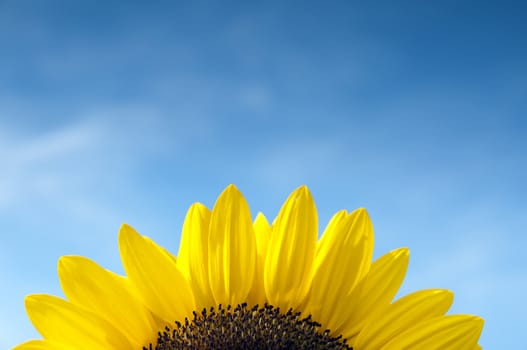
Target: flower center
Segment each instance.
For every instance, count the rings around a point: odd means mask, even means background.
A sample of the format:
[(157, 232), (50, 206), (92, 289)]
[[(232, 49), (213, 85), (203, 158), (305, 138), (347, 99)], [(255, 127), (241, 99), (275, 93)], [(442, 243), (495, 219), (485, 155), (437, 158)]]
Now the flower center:
[(311, 319), (311, 315), (301, 320), (300, 313), (294, 313), (291, 309), (285, 313), (281, 313), (279, 308), (268, 305), (250, 308), (244, 303), (233, 308), (229, 305), (226, 309), (220, 305), (216, 308), (205, 309), (199, 314), (195, 312), (191, 321), (186, 318), (184, 323), (176, 322), (174, 328), (167, 327), (164, 331), (159, 333), (156, 346), (151, 344), (142, 350), (206, 349), (353, 349), (340, 337), (331, 337), (328, 330), (321, 330), (321, 325)]

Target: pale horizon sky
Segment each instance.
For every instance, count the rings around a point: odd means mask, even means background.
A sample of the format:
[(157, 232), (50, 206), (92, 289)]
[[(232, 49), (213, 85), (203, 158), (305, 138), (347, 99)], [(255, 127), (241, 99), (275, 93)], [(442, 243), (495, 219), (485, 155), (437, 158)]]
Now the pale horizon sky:
[(189, 205), (198, 200), (211, 208), (217, 195), (230, 183), (235, 183), (248, 199), (253, 217), (259, 211), (273, 219), (289, 192), (306, 183), (316, 199), (321, 232), (332, 214), (341, 209), (367, 208), (375, 227), (375, 257), (403, 245), (411, 249), (410, 265), (400, 295), (424, 288), (448, 288), (456, 293), (452, 313), (472, 313), (486, 318), (481, 343), (484, 349), (519, 348), (526, 317), (527, 273), (523, 259), (527, 224), (527, 53), (525, 15), (527, 7), (519, 2), (478, 1), (390, 2), (247, 2), (137, 3), (111, 1), (106, 3), (20, 0), (0, 2), (0, 346), (1, 350), (38, 336), (25, 315), (23, 298), (30, 293), (62, 294), (56, 272), (56, 260), (63, 255), (84, 255), (121, 274), (116, 235), (121, 224), (126, 222), (177, 254), (182, 221)]

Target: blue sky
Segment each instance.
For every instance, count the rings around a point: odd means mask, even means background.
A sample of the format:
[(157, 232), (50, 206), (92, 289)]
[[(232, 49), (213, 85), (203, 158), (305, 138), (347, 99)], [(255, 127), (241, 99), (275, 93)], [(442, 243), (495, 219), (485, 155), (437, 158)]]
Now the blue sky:
[(310, 186), (318, 206), (321, 229), (336, 210), (367, 207), (376, 231), (376, 256), (403, 245), (411, 248), (410, 268), (400, 294), (423, 288), (439, 287), (455, 290), (454, 313), (476, 313), (487, 320), (481, 342), (485, 349), (515, 348), (524, 343), (523, 334), (527, 311), (527, 273), (524, 262), (527, 222), (527, 54), (525, 16), (527, 7), (519, 2), (455, 1), (350, 2), (158, 2), (147, 6), (142, 2), (22, 1), (0, 2), (0, 349), (38, 336), (24, 314), (23, 299), (29, 293), (61, 294), (55, 266), (59, 256), (73, 254), (88, 256), (108, 268), (122, 273), (117, 246), (117, 230), (124, 221), (176, 253), (185, 210), (196, 200), (211, 206), (226, 184), (235, 183), (247, 197), (254, 216), (260, 210), (273, 218), (290, 191), (302, 184)]

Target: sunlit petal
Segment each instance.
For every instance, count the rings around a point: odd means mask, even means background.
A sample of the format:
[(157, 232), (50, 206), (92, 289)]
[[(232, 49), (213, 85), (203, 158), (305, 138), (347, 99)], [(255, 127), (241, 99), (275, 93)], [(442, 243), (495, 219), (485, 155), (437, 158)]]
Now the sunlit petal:
[(264, 270), (264, 284), (267, 297), (270, 303), (284, 309), (295, 308), (301, 303), (308, 293), (311, 283), (313, 272), (313, 265), (317, 238), (318, 224), (318, 219), (314, 201), (307, 187), (302, 186), (291, 194), (282, 207), (274, 225), (268, 247)]
[(245, 301), (253, 283), (256, 265), (256, 244), (249, 207), (243, 196), (235, 186), (229, 185), (219, 197), (213, 208), (210, 222), (208, 243), (209, 253), (209, 262), (208, 266), (210, 287), (216, 304), (225, 304), (235, 305)]

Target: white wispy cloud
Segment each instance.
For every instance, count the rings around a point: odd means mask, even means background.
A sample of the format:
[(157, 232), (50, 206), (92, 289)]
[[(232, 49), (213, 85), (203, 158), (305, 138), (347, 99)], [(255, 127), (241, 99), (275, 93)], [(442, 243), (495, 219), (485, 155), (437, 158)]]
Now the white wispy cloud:
[(94, 124), (81, 122), (59, 128), (43, 134), (12, 137), (10, 131), (0, 127), (0, 132), (3, 136), (0, 142), (0, 162), (3, 166), (4, 171), (0, 174), (0, 208), (4, 207), (21, 198), (28, 196), (49, 194), (58, 190), (63, 182), (65, 174), (58, 169), (65, 171), (69, 162), (76, 158), (78, 154), (93, 151), (100, 140), (102, 131)]

